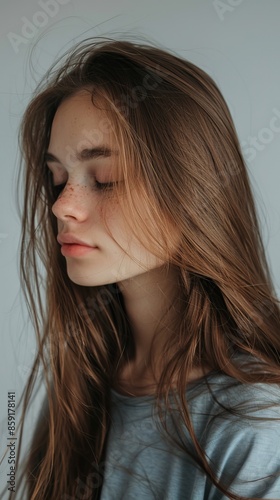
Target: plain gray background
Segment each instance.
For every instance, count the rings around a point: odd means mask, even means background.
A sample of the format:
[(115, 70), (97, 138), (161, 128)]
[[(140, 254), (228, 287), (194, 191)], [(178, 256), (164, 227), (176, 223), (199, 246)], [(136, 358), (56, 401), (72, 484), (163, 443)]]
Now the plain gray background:
[[(242, 146), (261, 220), (264, 242), (278, 297), (280, 288), (280, 263), (278, 258), (280, 245), (280, 209), (279, 190), (280, 172), (279, 168), (280, 152), (280, 79), (279, 60), (280, 38), (279, 30), (280, 0), (227, 0), (223, 1), (201, 0), (117, 0), (71, 0), (49, 0), (1, 1), (0, 27), (1, 31), (0, 58), (1, 69), (0, 98), (1, 163), (0, 231), (1, 300), (0, 305), (1, 335), (0, 364), (0, 421), (1, 427), (0, 456), (7, 446), (7, 391), (15, 391), (18, 400), (30, 371), (32, 359), (36, 350), (34, 336), (19, 283), (18, 248), (20, 233), (20, 227), (15, 204), (15, 182), (19, 155), (17, 138), (19, 122), (36, 84), (56, 58), (78, 41), (91, 36), (127, 37), (136, 41), (138, 37), (145, 37), (148, 41), (161, 44), (201, 67), (212, 76), (222, 91), (231, 111)], [(26, 433), (27, 442), (40, 405), (40, 395), (31, 407)], [(0, 469), (0, 488), (6, 484), (7, 462), (5, 457)]]

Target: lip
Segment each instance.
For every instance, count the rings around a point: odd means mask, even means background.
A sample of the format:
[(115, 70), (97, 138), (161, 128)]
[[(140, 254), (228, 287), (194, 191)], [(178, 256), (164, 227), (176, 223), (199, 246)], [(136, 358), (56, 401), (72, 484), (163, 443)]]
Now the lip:
[(57, 236), (57, 240), (59, 244), (64, 245), (64, 244), (69, 245), (80, 245), (85, 247), (96, 248), (95, 246), (88, 244), (88, 243), (81, 240), (80, 240), (73, 235), (69, 233), (63, 233), (65, 234), (60, 234)]
[(70, 243), (72, 244), (63, 244), (61, 248), (61, 252), (63, 256), (77, 257), (82, 256), (89, 253), (94, 251), (97, 250), (97, 247), (91, 247), (86, 245), (76, 244)]

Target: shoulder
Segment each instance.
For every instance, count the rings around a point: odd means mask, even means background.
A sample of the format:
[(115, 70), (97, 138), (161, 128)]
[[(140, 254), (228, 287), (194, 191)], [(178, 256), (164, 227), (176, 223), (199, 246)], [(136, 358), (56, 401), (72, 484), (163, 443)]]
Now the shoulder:
[[(220, 375), (209, 380), (210, 391), (202, 392), (193, 399), (190, 406), (192, 419), (197, 436), (214, 470), (227, 487), (231, 488), (233, 492), (241, 495), (259, 498), (280, 498), (280, 386), (273, 384), (242, 384), (226, 376)], [(217, 489), (213, 487), (212, 494), (209, 498), (217, 499), (225, 497), (217, 495)]]
[(233, 378), (224, 374), (214, 372), (206, 378), (202, 379), (197, 383), (190, 386), (186, 393), (186, 397), (189, 404), (191, 414), (197, 417), (201, 416), (206, 417), (215, 417), (219, 419), (238, 417), (240, 415), (251, 417), (269, 418), (280, 418), (280, 384), (256, 383), (249, 384), (240, 382)]

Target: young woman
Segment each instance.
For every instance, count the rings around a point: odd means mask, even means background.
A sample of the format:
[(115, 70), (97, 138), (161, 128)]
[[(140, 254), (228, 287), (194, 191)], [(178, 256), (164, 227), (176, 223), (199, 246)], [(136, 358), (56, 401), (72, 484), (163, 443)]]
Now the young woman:
[[(198, 500), (280, 498), (280, 312), (262, 242), (254, 199), (236, 131), (228, 108), (216, 84), (203, 70), (168, 50), (143, 43), (89, 38), (53, 66), (39, 85), (22, 119), (20, 141), (24, 168), (18, 186), (26, 190), (22, 216), (21, 273), (38, 339), (38, 354), (24, 399), (27, 407), (39, 366), (43, 366), (47, 388), (47, 405), (40, 418), (24, 472), (29, 500), (88, 499), (117, 500), (141, 499)], [(46, 270), (44, 298), (39, 281), (38, 256)]]

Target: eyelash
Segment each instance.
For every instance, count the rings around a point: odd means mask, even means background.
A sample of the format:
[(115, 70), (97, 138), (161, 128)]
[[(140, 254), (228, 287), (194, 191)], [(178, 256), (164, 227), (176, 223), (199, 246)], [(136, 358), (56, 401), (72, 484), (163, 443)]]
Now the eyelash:
[[(95, 188), (100, 191), (104, 190), (107, 188), (109, 189), (113, 187), (114, 184), (116, 184), (116, 182), (106, 183), (101, 183), (96, 180), (95, 181)], [(63, 190), (66, 184), (67, 183), (61, 183), (63, 184), (56, 185), (52, 185), (52, 187), (56, 196), (58, 196)]]

